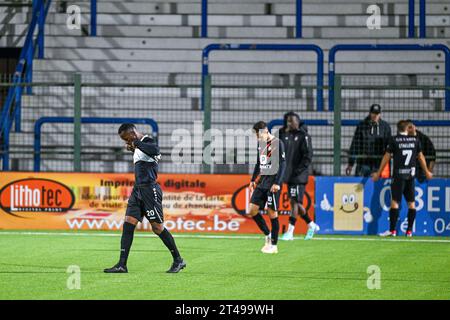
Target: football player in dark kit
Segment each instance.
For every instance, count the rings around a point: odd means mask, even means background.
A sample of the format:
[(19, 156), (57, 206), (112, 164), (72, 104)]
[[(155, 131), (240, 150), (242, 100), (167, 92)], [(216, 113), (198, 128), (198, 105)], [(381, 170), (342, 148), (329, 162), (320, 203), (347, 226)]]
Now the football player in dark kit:
[(138, 222), (142, 222), (144, 216), (150, 222), (153, 232), (157, 234), (171, 253), (173, 258), (173, 264), (167, 273), (176, 273), (186, 267), (186, 264), (180, 255), (176, 245), (174, 239), (170, 233), (164, 226), (164, 221), (162, 203), (162, 190), (157, 182), (158, 162), (161, 157), (159, 147), (152, 138), (137, 131), (135, 125), (126, 123), (121, 125), (118, 131), (121, 139), (125, 141), (127, 149), (133, 153), (133, 160), (135, 167), (135, 184), (129, 199), (124, 221), (121, 242), (120, 260), (116, 265), (111, 268), (103, 270), (106, 273), (128, 273), (127, 260), (132, 243), (136, 226)]
[(303, 199), (309, 175), (311, 171), (311, 167), (313, 152), (312, 142), (305, 123), (301, 121), (299, 115), (293, 112), (285, 113), (285, 125), (279, 132), (279, 139), (284, 142), (286, 153), (286, 169), (284, 178), (284, 182), (288, 184), (288, 193), (292, 209), (287, 232), (280, 238), (283, 240), (292, 240), (296, 222), (299, 215), (305, 221), (308, 226), (308, 231), (305, 240), (311, 239), (314, 235), (314, 233), (320, 230), (319, 226), (312, 221), (303, 205)]
[[(285, 169), (285, 152), (283, 142), (270, 133), (265, 122), (259, 121), (252, 127), (259, 141), (258, 148), (258, 156), (253, 175), (250, 184), (250, 190), (253, 192), (250, 201), (249, 213), (265, 236), (265, 244), (261, 251), (268, 254), (274, 254), (278, 253), (277, 241), (278, 242), (279, 227), (278, 212), (280, 193), (282, 183)], [(271, 220), (271, 232), (259, 211), (263, 210), (267, 202), (268, 214)], [(258, 176), (261, 176), (257, 184), (256, 181)]]
[[(434, 145), (430, 138), (425, 134), (417, 129), (412, 120), (406, 120), (408, 123), (408, 134), (413, 136), (417, 136), (420, 142), (422, 149), (429, 171), (433, 172), (434, 167), (436, 162), (436, 150)], [(425, 175), (419, 164), (416, 169), (418, 171), (416, 172), (417, 180), (422, 184), (426, 179)]]
[(391, 194), (390, 223), (390, 229), (379, 235), (384, 237), (391, 236), (396, 236), (396, 226), (399, 214), (399, 208), (403, 195), (408, 204), (408, 226), (406, 236), (412, 237), (412, 231), (416, 215), (415, 202), (415, 188), (416, 166), (418, 161), (428, 180), (432, 178), (432, 173), (428, 170), (419, 139), (415, 136), (408, 136), (408, 130), (409, 122), (402, 120), (397, 123), (398, 134), (394, 137), (392, 137), (388, 145), (386, 153), (383, 158), (379, 169), (372, 177), (373, 181), (378, 181), (382, 171), (393, 156), (393, 179), (391, 185)]

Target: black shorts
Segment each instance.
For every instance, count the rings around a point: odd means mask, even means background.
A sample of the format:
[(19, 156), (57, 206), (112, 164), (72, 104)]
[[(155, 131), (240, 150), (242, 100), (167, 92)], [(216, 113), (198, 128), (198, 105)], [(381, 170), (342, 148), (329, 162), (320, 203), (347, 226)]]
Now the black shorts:
[(254, 190), (250, 200), (250, 203), (257, 205), (258, 205), (261, 210), (265, 208), (265, 206), (267, 202), (267, 207), (275, 211), (277, 211), (279, 207), (279, 203), (281, 190), (275, 193), (271, 193), (270, 189), (263, 188), (259, 186), (257, 186)]
[(394, 177), (391, 184), (391, 195), (393, 200), (400, 204), (402, 199), (402, 195), (403, 195), (408, 203), (410, 202), (414, 202), (415, 200), (415, 180), (413, 179), (405, 179)]
[(306, 188), (306, 184), (289, 184), (288, 187), (288, 192), (289, 198), (295, 201), (299, 204), (303, 205), (303, 200)]
[(162, 191), (159, 184), (155, 184), (146, 186), (135, 186), (132, 192), (128, 201), (128, 207), (127, 205), (126, 215), (134, 218), (141, 222), (142, 222), (144, 216), (151, 222), (163, 223), (164, 221), (162, 203)]

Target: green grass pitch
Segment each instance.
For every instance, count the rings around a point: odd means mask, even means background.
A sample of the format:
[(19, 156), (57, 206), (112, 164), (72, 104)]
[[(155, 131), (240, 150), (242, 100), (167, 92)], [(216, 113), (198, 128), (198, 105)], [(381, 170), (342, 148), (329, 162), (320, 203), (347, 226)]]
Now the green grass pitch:
[[(117, 260), (119, 252), (120, 233), (110, 232), (38, 232), (0, 231), (0, 299), (232, 299), (450, 299), (450, 238), (402, 238), (383, 240), (373, 237), (345, 237), (319, 236), (311, 241), (298, 240), (279, 243), (280, 254), (274, 255), (265, 255), (260, 252), (263, 242), (262, 238), (252, 235), (247, 238), (234, 237), (214, 238), (176, 235), (176, 241), (188, 265), (180, 274), (165, 274), (171, 262), (170, 255), (159, 239), (147, 233), (136, 233), (128, 264), (129, 274), (103, 274), (103, 268), (112, 266)], [(81, 270), (80, 289), (68, 290), (67, 285), (67, 267), (76, 264)], [(367, 286), (368, 267), (372, 265), (378, 266), (381, 271), (380, 280), (381, 288), (369, 290)]]

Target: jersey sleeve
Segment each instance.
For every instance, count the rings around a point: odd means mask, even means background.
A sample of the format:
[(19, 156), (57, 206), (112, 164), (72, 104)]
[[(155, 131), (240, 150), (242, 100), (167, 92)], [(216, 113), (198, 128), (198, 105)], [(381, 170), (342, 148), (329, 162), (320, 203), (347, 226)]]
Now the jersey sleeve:
[(149, 156), (154, 156), (159, 155), (160, 151), (159, 146), (155, 143), (153, 139), (152, 139), (148, 137), (142, 141), (138, 140), (134, 141), (134, 145), (140, 150)]

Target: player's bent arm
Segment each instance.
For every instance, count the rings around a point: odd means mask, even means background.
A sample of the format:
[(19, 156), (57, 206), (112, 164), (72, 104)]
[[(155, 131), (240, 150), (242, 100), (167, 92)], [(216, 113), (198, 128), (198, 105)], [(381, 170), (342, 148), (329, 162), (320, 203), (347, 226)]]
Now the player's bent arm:
[(260, 166), (259, 155), (258, 155), (256, 164), (255, 165), (253, 173), (251, 180), (251, 182), (255, 182), (260, 173)]
[(428, 168), (429, 166), (429, 171), (432, 172), (433, 172), (434, 167), (436, 162), (434, 161), (430, 161), (429, 165)]
[(156, 143), (150, 142), (145, 142), (138, 140), (137, 140), (133, 142), (134, 146), (139, 149), (146, 154), (150, 156), (155, 156), (161, 153), (158, 145)]
[(428, 168), (426, 164), (426, 161), (424, 156), (422, 152), (421, 151), (418, 155), (418, 160), (420, 165), (422, 169), (425, 173), (426, 177), (428, 180), (432, 178), (432, 174)]

